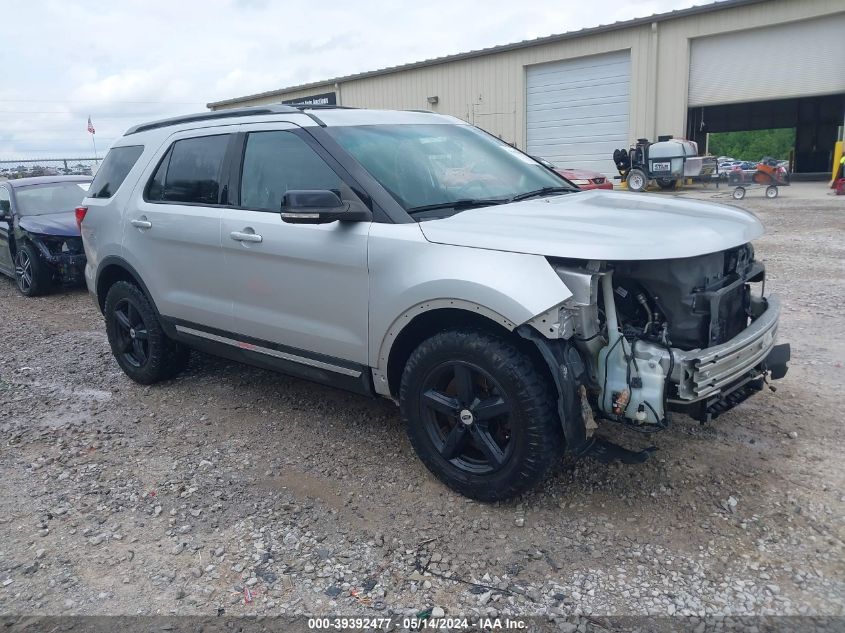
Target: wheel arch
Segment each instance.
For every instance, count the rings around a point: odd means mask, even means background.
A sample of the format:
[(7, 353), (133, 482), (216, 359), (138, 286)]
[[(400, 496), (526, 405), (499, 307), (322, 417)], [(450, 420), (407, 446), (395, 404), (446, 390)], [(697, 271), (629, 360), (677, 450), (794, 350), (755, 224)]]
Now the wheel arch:
[(97, 271), (95, 284), (97, 303), (102, 313), (104, 311), (106, 295), (111, 286), (120, 281), (126, 281), (137, 285), (144, 294), (158, 316), (160, 316), (157, 307), (148, 290), (137, 271), (130, 264), (120, 257), (112, 256), (105, 258), (100, 264)]
[(539, 371), (547, 375), (553, 387), (554, 382), (538, 349), (535, 345), (516, 333), (517, 325), (502, 315), (481, 305), (461, 299), (441, 299), (421, 303), (408, 310), (395, 320), (384, 337), (378, 357), (378, 368), (373, 370), (375, 390), (385, 396), (397, 398), (403, 370), (411, 354), (421, 342), (440, 331), (456, 327), (470, 327), (502, 337), (513, 343), (531, 357)]
[(25, 245), (29, 244), (38, 251), (38, 247), (35, 242), (36, 236), (34, 236), (27, 231), (19, 227), (14, 227), (8, 234), (8, 246), (13, 257), (19, 249)]

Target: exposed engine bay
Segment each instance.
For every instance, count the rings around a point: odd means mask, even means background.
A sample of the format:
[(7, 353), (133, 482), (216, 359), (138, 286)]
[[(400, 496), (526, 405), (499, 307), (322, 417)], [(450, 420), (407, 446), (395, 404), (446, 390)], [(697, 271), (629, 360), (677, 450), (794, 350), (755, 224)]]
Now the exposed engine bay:
[(669, 410), (681, 410), (706, 422), (763, 388), (767, 374), (779, 379), (786, 373), (789, 345), (775, 346), (780, 305), (776, 297), (765, 297), (765, 267), (755, 259), (752, 245), (746, 244), (723, 251), (681, 259), (630, 261), (598, 261), (552, 260), (553, 267), (574, 294), (560, 310), (557, 337), (570, 340), (584, 362), (583, 391), (596, 417), (624, 424), (643, 433), (655, 432), (669, 426)]

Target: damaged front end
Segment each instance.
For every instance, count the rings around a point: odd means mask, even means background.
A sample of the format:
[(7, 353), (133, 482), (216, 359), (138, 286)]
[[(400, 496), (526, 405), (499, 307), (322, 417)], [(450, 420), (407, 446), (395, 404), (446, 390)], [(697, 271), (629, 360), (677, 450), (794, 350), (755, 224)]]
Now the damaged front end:
[(78, 284), (82, 282), (86, 259), (81, 237), (69, 236), (58, 236), (28, 233), (25, 238), (37, 249), (42, 261), (52, 272), (55, 281), (68, 284)]
[[(776, 345), (781, 304), (776, 296), (765, 296), (765, 268), (754, 257), (753, 246), (747, 244), (715, 253), (680, 259), (632, 261), (592, 261), (551, 259), (550, 263), (573, 294), (565, 303), (529, 322), (519, 332), (537, 342), (559, 384), (571, 394), (562, 398), (561, 411), (568, 447), (578, 453), (590, 448), (590, 413), (647, 434), (669, 426), (669, 411), (680, 411), (706, 423), (765, 387), (766, 380), (784, 377), (790, 355), (789, 344)], [(576, 422), (567, 421), (565, 415), (576, 417)]]

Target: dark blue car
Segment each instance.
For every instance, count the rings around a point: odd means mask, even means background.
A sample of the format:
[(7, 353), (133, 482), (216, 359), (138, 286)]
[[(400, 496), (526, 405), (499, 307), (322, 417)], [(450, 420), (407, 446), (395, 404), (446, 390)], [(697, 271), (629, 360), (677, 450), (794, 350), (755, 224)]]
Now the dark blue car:
[(57, 284), (79, 284), (83, 279), (85, 257), (79, 230), (75, 217), (75, 208), (81, 204), (92, 178), (84, 176), (47, 176), (5, 181), (0, 182), (0, 272), (14, 278), (21, 293), (28, 297), (46, 293)]

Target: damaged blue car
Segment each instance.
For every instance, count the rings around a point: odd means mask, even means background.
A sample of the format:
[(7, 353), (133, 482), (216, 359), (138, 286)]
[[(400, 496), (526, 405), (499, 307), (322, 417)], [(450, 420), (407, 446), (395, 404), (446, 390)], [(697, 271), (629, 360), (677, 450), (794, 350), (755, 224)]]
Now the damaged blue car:
[(24, 296), (36, 296), (46, 293), (59, 284), (81, 284), (86, 259), (74, 211), (86, 195), (92, 179), (85, 176), (46, 176), (4, 181), (0, 182), (0, 272), (14, 278), (18, 289)]

